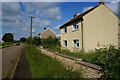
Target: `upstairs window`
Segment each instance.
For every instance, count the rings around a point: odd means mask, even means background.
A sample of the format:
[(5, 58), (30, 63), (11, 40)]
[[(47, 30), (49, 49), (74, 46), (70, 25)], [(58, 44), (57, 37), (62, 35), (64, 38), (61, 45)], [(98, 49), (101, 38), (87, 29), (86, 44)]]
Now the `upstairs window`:
[(73, 40), (74, 46), (74, 48), (79, 48), (79, 40)]
[(67, 33), (67, 27), (64, 27), (63, 32), (63, 33)]
[(67, 47), (67, 40), (64, 40), (63, 45), (64, 43), (64, 47)]
[(73, 24), (73, 31), (76, 30), (78, 30), (79, 26), (77, 21), (76, 23)]

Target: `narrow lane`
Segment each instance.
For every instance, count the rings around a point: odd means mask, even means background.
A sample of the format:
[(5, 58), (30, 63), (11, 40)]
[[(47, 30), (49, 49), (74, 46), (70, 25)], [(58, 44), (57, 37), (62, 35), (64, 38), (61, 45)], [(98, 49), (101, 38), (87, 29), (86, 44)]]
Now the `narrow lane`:
[(23, 78), (21, 79), (28, 78), (26, 79), (28, 80), (28, 79), (31, 80), (32, 76), (32, 75), (30, 71), (30, 67), (28, 62), (25, 56), (26, 56), (27, 53), (26, 52), (25, 47), (22, 51), (22, 53), (19, 61), (17, 66), (13, 80), (16, 80), (16, 78)]
[(13, 46), (5, 48), (2, 49), (2, 78), (5, 78), (9, 72), (12, 66), (13, 66), (13, 62), (17, 56), (19, 53), (20, 55), (20, 53), (22, 46), (23, 45), (18, 45), (20, 46)]

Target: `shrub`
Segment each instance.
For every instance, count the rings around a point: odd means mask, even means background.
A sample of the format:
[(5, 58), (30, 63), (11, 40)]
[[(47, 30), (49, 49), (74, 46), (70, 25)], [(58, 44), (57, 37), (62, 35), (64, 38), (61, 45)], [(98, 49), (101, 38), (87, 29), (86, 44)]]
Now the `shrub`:
[(31, 36), (27, 38), (27, 44), (32, 44), (33, 38)]
[(41, 44), (41, 40), (40, 37), (34, 37), (32, 42), (33, 44), (34, 45), (39, 46)]
[(100, 65), (103, 69), (105, 76), (104, 74), (103, 78), (108, 78), (112, 79), (112, 78), (116, 79), (120, 79), (119, 75), (120, 77), (120, 50), (115, 48), (116, 47), (111, 45), (109, 46), (105, 46), (104, 48), (96, 49), (96, 52), (91, 55), (90, 60), (89, 62), (93, 62), (92, 63)]
[(60, 46), (60, 43), (58, 39), (56, 38), (52, 38), (50, 35), (50, 37), (42, 39), (42, 46), (45, 48), (49, 48), (55, 46)]

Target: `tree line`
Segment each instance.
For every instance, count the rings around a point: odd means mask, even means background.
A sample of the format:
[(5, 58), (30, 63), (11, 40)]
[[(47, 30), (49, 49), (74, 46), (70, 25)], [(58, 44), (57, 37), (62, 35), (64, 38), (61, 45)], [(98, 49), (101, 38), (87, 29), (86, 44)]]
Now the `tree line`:
[[(20, 42), (32, 45), (39, 46), (41, 45), (46, 48), (59, 45), (60, 47), (60, 43), (58, 39), (59, 38), (54, 38), (50, 36), (51, 37), (41, 39), (40, 37), (36, 36), (34, 37), (29, 37), (27, 38), (23, 37), (19, 39), (21, 40), (16, 41), (19, 42)], [(15, 38), (14, 37), (12, 33), (7, 33), (3, 35), (2, 39), (4, 42), (17, 42), (13, 39)]]

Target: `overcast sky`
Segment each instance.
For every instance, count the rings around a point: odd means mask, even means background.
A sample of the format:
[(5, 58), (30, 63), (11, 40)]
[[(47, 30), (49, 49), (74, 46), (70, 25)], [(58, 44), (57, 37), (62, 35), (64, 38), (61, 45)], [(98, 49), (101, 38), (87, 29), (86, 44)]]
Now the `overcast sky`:
[[(67, 21), (73, 18), (74, 13), (80, 14), (89, 9), (99, 4), (98, 2), (2, 2), (2, 27), (2, 32), (1, 39), (3, 34), (4, 35), (6, 33), (13, 33), (13, 34), (15, 37), (15, 39), (20, 39), (22, 37), (28, 37), (29, 35), (30, 23), (30, 19), (31, 18), (27, 17), (31, 15), (36, 17), (35, 18), (33, 21), (33, 36), (37, 36), (40, 32), (42, 32), (44, 27), (52, 29), (54, 31), (59, 35), (59, 33), (58, 26), (63, 24)], [(118, 17), (118, 3), (117, 5), (118, 0), (114, 0), (106, 4)], [(1, 11), (0, 13), (1, 15)], [(1, 20), (1, 16), (0, 18)]]

